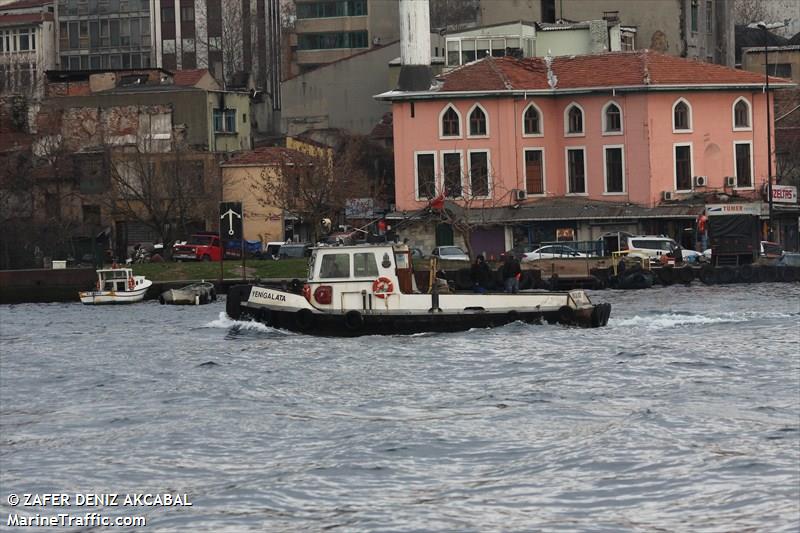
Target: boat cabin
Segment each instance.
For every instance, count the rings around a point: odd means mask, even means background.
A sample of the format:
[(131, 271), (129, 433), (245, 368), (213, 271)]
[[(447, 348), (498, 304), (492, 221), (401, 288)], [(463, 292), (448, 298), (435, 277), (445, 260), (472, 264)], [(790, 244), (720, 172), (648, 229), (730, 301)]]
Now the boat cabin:
[(386, 301), (394, 294), (411, 294), (415, 292), (412, 269), (411, 252), (406, 245), (361, 245), (320, 247), (313, 249), (309, 264), (308, 281), (305, 288), (305, 295), (309, 302), (318, 307), (339, 307), (333, 303), (341, 302), (341, 308), (349, 308), (348, 300), (355, 300), (351, 303), (360, 306), (363, 298), (379, 298)]
[(118, 268), (114, 269), (103, 269), (97, 271), (98, 277), (96, 286), (96, 290), (103, 291), (110, 291), (121, 292), (134, 289), (137, 283), (134, 277), (132, 269), (124, 268)]

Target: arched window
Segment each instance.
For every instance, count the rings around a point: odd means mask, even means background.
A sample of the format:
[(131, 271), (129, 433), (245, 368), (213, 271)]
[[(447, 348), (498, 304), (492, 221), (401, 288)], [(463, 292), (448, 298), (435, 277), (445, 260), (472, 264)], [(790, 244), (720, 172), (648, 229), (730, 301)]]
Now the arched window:
[(691, 109), (689, 105), (685, 100), (682, 99), (677, 101), (673, 107), (673, 131), (688, 131), (692, 129), (691, 122)]
[(486, 114), (480, 105), (476, 104), (470, 113), (469, 118), (469, 136), (483, 136), (487, 135), (487, 119)]
[(448, 106), (441, 118), (442, 136), (449, 137), (456, 136), (460, 136), (460, 118), (457, 112), (452, 106)]
[(579, 134), (583, 133), (583, 113), (581, 109), (576, 105), (572, 105), (569, 109), (567, 119), (567, 134)]
[(523, 118), (524, 135), (539, 135), (542, 133), (541, 126), (541, 118), (539, 110), (531, 103), (525, 110)]
[(750, 107), (748, 102), (744, 98), (740, 98), (735, 103), (733, 112), (734, 116), (734, 129), (750, 129), (751, 125), (750, 120)]
[(605, 107), (604, 116), (604, 133), (618, 133), (622, 131), (622, 117), (620, 108), (614, 103), (610, 103)]

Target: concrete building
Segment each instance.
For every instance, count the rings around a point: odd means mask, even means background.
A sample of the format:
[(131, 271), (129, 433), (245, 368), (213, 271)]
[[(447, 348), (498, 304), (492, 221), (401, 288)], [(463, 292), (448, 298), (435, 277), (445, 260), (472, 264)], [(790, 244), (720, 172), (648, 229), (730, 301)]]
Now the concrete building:
[(391, 88), (389, 62), (400, 54), (399, 41), (378, 47), (374, 47), (363, 52), (298, 75), (281, 83), (281, 131), (289, 135), (296, 135), (310, 129), (339, 128), (362, 134), (368, 134), (386, 112), (390, 111), (390, 106), (384, 102), (374, 100), (372, 96)]
[(399, 39), (398, 1), (392, 0), (295, 0), (296, 17), (294, 35), (290, 41), (290, 71), (285, 74), (290, 77), (363, 51), (375, 45), (383, 45)]
[(158, 11), (158, 0), (58, 0), (57, 8), (59, 65), (61, 70), (85, 70), (146, 68), (157, 65), (155, 43), (155, 15)]
[(643, 0), (639, 1), (619, 0), (510, 0), (504, 1), (482, 0), (480, 6), (480, 24), (487, 25), (516, 20), (530, 20), (553, 23), (560, 19), (578, 21), (603, 19), (604, 15), (615, 14), (624, 25), (636, 27), (635, 49), (650, 49), (671, 55), (693, 58), (733, 67), (733, 0)]
[(55, 8), (53, 0), (20, 0), (0, 6), (0, 95), (16, 94), (33, 99), (42, 98), (44, 87), (44, 73), (56, 67), (56, 53)]
[[(442, 75), (430, 91), (391, 91), (376, 98), (393, 103), (396, 203), (398, 212), (414, 212), (426, 207), (436, 197), (448, 198), (485, 221), (485, 233), (478, 232), (475, 249), (499, 252), (522, 240), (532, 243), (556, 239), (557, 229), (570, 228), (578, 240), (592, 240), (608, 230), (670, 234), (690, 248), (696, 244), (684, 231), (708, 203), (731, 198), (761, 204), (762, 187), (767, 178), (766, 100), (761, 75), (647, 51), (541, 59), (487, 58)], [(418, 233), (432, 240), (437, 234), (431, 225), (418, 227)], [(792, 86), (786, 80), (772, 78), (771, 89)]]
[(281, 147), (260, 147), (253, 150), (238, 153), (221, 164), (223, 191), (223, 201), (241, 201), (243, 208), (243, 224), (244, 238), (248, 240), (256, 240), (266, 243), (272, 241), (284, 241), (286, 237), (285, 229), (285, 217), (282, 209), (266, 205), (253, 188), (267, 180), (279, 180), (283, 178), (281, 170), (288, 162), (302, 158), (303, 154), (292, 149)]

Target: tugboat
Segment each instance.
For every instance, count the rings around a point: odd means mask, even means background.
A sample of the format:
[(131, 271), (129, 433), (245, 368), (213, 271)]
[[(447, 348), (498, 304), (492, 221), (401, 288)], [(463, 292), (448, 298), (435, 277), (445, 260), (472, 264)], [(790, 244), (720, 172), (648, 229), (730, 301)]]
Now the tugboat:
[(131, 268), (113, 268), (97, 270), (97, 279), (94, 291), (82, 291), (78, 293), (82, 303), (88, 305), (133, 303), (142, 301), (152, 282), (143, 276), (135, 276)]
[(258, 284), (232, 286), (228, 293), (226, 311), (232, 319), (251, 318), (273, 327), (315, 335), (334, 336), (356, 336), (370, 334), (405, 334), (425, 332), (447, 332), (499, 326), (516, 321), (539, 323), (543, 321), (581, 327), (601, 327), (607, 324), (610, 313), (610, 303), (592, 304), (583, 290), (564, 292), (545, 292), (523, 291), (517, 294), (491, 293), (441, 293), (433, 283), (430, 293), (423, 293), (415, 289), (410, 249), (404, 245), (372, 244), (366, 245), (319, 247), (312, 250), (307, 281), (301, 288), (281, 290)]

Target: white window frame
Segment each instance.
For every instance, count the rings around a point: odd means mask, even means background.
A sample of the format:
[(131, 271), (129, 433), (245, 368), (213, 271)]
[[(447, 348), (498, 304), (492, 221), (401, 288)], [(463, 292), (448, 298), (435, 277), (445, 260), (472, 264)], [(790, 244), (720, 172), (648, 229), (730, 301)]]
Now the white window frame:
[[(521, 132), (523, 138), (529, 138), (544, 137), (544, 125), (543, 114), (541, 110), (538, 105), (534, 102), (530, 102), (522, 109)], [(525, 116), (527, 112), (530, 107), (532, 107), (538, 112), (539, 116), (539, 133), (528, 134), (525, 130)]]
[[(739, 96), (733, 103), (731, 109), (731, 113), (732, 125), (733, 131), (752, 131), (752, 126), (753, 122), (752, 117), (752, 106), (749, 100), (743, 96)], [(747, 107), (748, 125), (747, 127), (740, 127), (736, 125), (736, 114), (735, 110), (736, 106), (740, 101), (745, 103)]]
[[(493, 189), (492, 185), (493, 179), (491, 156), (491, 150), (487, 148), (483, 148), (481, 149), (468, 149), (466, 160), (467, 167), (466, 179), (469, 183), (469, 194), (470, 198), (481, 199), (491, 199), (493, 194)], [(487, 153), (487, 195), (483, 196), (474, 196), (472, 190), (471, 169), (471, 159), (470, 155), (473, 153)]]
[[(625, 168), (626, 164), (625, 151), (625, 144), (617, 144), (613, 145), (603, 145), (603, 157), (604, 195), (612, 196), (627, 195), (626, 173)], [(622, 181), (622, 191), (616, 192), (611, 192), (608, 190), (607, 159), (607, 149), (621, 149), (621, 159)]]
[[(545, 197), (547, 194), (547, 181), (546, 172), (545, 149), (542, 145), (535, 147), (524, 147), (522, 153), (522, 168), (523, 182), (525, 187), (526, 195), (534, 197)], [(542, 169), (542, 193), (532, 193), (527, 190), (526, 159), (525, 154), (529, 151), (538, 151), (541, 153)]]
[[(487, 111), (479, 102), (476, 102), (469, 110), (466, 121), (467, 134), (467, 138), (488, 138), (490, 135), (489, 113)], [(473, 135), (470, 130), (471, 122), (471, 115), (476, 108), (479, 108), (484, 114), (486, 126), (486, 133), (484, 134)]]
[[(441, 170), (440, 174), (440, 178), (437, 183), (437, 194), (441, 194), (443, 190), (445, 193), (445, 198), (454, 199), (464, 198), (465, 182), (465, 171), (464, 151), (460, 149), (453, 149), (449, 150), (439, 150), (440, 158), (440, 162), (439, 162)], [(445, 154), (451, 154), (455, 153), (459, 154), (460, 160), (460, 177), (461, 193), (458, 197), (449, 196), (445, 189), (445, 166), (444, 164)]]
[[(427, 201), (435, 197), (439, 194), (438, 173), (438, 155), (436, 151), (414, 151), (414, 181), (415, 201)], [(433, 197), (420, 197), (418, 173), (418, 155), (432, 155), (434, 162), (434, 186)]]
[[(673, 144), (672, 152), (673, 164), (673, 191), (677, 193), (687, 193), (693, 191), (693, 177), (695, 176), (694, 165), (694, 155), (693, 142), (678, 142)], [(689, 189), (677, 189), (677, 169), (676, 148), (681, 146), (688, 146), (690, 149), (690, 180)]]
[[(671, 117), (670, 117), (672, 128), (673, 133), (693, 133), (693, 111), (692, 107), (690, 103), (686, 98), (680, 97), (673, 104), (671, 110)], [(679, 103), (684, 102), (688, 109), (688, 129), (676, 129), (675, 118), (675, 109)]]
[[(564, 111), (564, 137), (585, 137), (587, 128), (587, 116), (582, 106), (576, 102), (572, 102), (567, 105)], [(569, 111), (574, 107), (580, 110), (582, 119), (582, 131), (578, 133), (569, 133)]]
[[(439, 114), (438, 122), (439, 138), (440, 140), (451, 139), (459, 139), (463, 137), (464, 131), (464, 123), (462, 115), (456, 106), (451, 103), (447, 103)], [(451, 108), (457, 113), (459, 124), (459, 135), (444, 135), (443, 126), (443, 115)]]
[[(589, 196), (589, 179), (587, 171), (587, 162), (586, 145), (582, 146), (565, 146), (565, 176), (566, 180), (565, 182), (566, 188), (565, 196)], [(583, 150), (584, 184), (585, 191), (578, 193), (570, 192), (569, 157), (569, 150)]]
[[(602, 135), (605, 136), (619, 136), (624, 134), (624, 117), (621, 104), (613, 100), (609, 100), (603, 107), (601, 113)], [(620, 127), (619, 131), (609, 131), (607, 127), (607, 114), (606, 116), (607, 109), (612, 105), (616, 106), (619, 111), (620, 121)]]
[[(733, 141), (733, 168), (736, 181), (736, 185), (734, 186), (734, 190), (755, 190), (754, 158), (753, 155), (753, 141), (751, 140)], [(749, 145), (751, 184), (747, 187), (738, 187), (738, 171), (736, 161), (736, 145)]]

